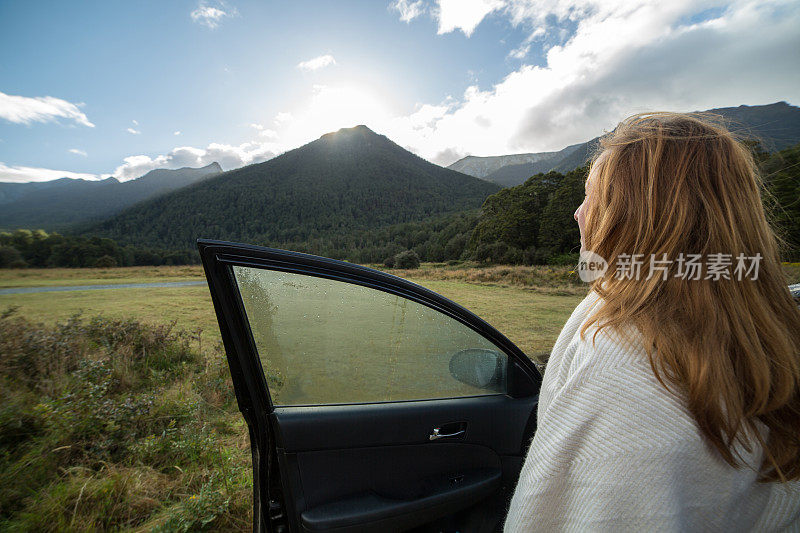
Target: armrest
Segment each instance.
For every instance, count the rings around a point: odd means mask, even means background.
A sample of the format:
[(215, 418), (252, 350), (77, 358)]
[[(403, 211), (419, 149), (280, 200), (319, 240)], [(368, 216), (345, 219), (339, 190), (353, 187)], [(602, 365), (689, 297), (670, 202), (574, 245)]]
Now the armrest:
[(351, 496), (345, 499), (317, 506), (302, 513), (301, 517), (302, 525), (307, 531), (346, 531), (353, 527), (360, 531), (369, 531), (373, 529), (382, 531), (406, 528), (427, 522), (459, 510), (479, 501), (497, 491), (501, 484), (501, 471), (494, 469), (475, 469), (431, 480), (427, 484), (430, 488), (422, 497), (408, 500), (391, 499), (371, 492)]

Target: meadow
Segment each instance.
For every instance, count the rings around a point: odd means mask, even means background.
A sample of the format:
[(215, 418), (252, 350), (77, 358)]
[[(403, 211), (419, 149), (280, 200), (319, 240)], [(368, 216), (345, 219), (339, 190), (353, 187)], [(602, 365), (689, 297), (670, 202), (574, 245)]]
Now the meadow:
[[(250, 531), (251, 470), (247, 430), (237, 408), (207, 286), (144, 288), (0, 295), (0, 531), (75, 531), (98, 530), (154, 531)], [(505, 334), (532, 358), (547, 353), (573, 308), (588, 290), (567, 267), (543, 267), (424, 264), (421, 269), (391, 272), (432, 289), (473, 311)], [(0, 288), (205, 280), (200, 266), (93, 269), (42, 269), (0, 270)], [(787, 282), (800, 283), (800, 264), (786, 265)]]
[[(250, 530), (252, 481), (248, 433), (236, 405), (211, 300), (206, 285), (184, 287), (112, 289), (0, 295), (0, 457), (0, 529), (23, 531), (118, 530), (141, 531)], [(415, 271), (394, 271), (467, 307), (503, 332), (529, 354), (546, 353), (572, 309), (587, 290), (567, 270), (535, 267), (461, 268), (427, 264)], [(0, 270), (0, 288), (39, 287), (205, 280), (200, 266), (92, 269), (40, 269)]]
[[(586, 294), (586, 288), (568, 267), (514, 266), (480, 267), (476, 265), (454, 266), (432, 263), (415, 270), (384, 269), (377, 265), (368, 265), (403, 277), (439, 293), (472, 311), (502, 332), (530, 356), (548, 351), (570, 311)], [(49, 324), (80, 314), (84, 316), (102, 315), (111, 318), (133, 317), (144, 323), (159, 324), (175, 322), (175, 328), (200, 332), (207, 345), (212, 345), (220, 339), (217, 323), (207, 286), (144, 288), (23, 294), (0, 294), (0, 309), (16, 306), (18, 315)], [(101, 284), (183, 281), (205, 281), (202, 266), (161, 266), (99, 269), (36, 269), (0, 270), (0, 288), (70, 286)]]

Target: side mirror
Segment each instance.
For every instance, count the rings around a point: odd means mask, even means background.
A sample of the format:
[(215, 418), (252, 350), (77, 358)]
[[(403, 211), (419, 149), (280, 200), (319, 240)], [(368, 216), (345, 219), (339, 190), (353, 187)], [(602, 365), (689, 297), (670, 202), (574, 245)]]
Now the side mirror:
[(508, 360), (506, 355), (494, 350), (482, 349), (466, 349), (456, 353), (450, 358), (449, 369), (452, 376), (459, 381), (483, 389), (494, 390), (498, 392), (506, 392), (506, 375)]

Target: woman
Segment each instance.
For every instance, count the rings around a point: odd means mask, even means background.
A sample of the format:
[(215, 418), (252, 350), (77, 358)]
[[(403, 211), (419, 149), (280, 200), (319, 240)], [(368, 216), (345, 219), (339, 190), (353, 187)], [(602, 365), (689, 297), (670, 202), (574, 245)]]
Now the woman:
[(605, 258), (608, 267), (567, 322), (554, 347), (545, 372), (538, 409), (538, 428), (529, 450), (506, 520), (506, 531), (706, 531), (739, 531), (800, 530), (800, 312), (790, 296), (779, 260), (776, 242), (764, 215), (756, 169), (749, 150), (707, 117), (668, 113), (631, 116), (604, 139), (586, 183), (586, 198), (574, 215), (581, 229), (582, 248)]

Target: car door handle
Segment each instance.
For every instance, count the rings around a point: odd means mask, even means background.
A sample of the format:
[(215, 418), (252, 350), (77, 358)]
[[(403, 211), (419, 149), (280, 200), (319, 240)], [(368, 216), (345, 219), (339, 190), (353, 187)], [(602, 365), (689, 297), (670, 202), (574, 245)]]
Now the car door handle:
[(434, 428), (433, 433), (429, 436), (429, 440), (433, 441), (441, 438), (445, 438), (459, 436), (464, 434), (465, 430), (461, 430), (453, 433), (445, 434), (440, 433), (440, 428)]

